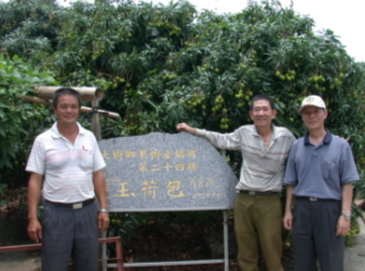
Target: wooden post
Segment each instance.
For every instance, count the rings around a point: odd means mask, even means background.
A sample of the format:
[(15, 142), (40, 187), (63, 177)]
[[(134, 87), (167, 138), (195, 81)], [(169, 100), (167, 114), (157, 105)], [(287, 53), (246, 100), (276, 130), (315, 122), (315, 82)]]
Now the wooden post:
[[(98, 111), (97, 113), (98, 104), (99, 106), (99, 101), (97, 100), (93, 100), (91, 101), (92, 105), (92, 130), (98, 142), (99, 141), (101, 140), (101, 134), (100, 117)], [(100, 254), (101, 259), (105, 259), (106, 259), (107, 255), (107, 253), (106, 244), (102, 244)], [(106, 260), (102, 260), (101, 263), (101, 267), (102, 271), (107, 271), (107, 262)], [(106, 232), (103, 232), (101, 235), (102, 239), (106, 237)]]
[(99, 114), (97, 111), (97, 110), (99, 103), (97, 100), (93, 100), (92, 103), (92, 109), (93, 107), (92, 116), (92, 129), (97, 140), (98, 141), (102, 140), (101, 139), (101, 133), (100, 118)]

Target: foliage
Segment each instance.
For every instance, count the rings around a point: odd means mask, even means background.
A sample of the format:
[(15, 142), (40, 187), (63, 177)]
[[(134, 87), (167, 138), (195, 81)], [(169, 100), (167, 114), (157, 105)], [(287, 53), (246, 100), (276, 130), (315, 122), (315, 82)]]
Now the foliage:
[(12, 55), (20, 55), (25, 58), (34, 63), (45, 62), (45, 56), (50, 54), (55, 48), (59, 22), (59, 16), (58, 15), (61, 11), (56, 4), (54, 0), (30, 0), (26, 1), (20, 0), (15, 0), (8, 3), (0, 3), (0, 38), (0, 52)]
[[(161, 113), (166, 114), (166, 105), (159, 105), (161, 97), (152, 97), (144, 90), (139, 89), (144, 80), (163, 71), (166, 59), (171, 52), (181, 49), (190, 30), (195, 11), (189, 3), (183, 2), (166, 7), (154, 7), (150, 4), (144, 3), (138, 6), (126, 3), (116, 7), (107, 1), (100, 1), (93, 5), (78, 2), (62, 21), (69, 22), (63, 25), (59, 38), (59, 47), (54, 56), (57, 74), (66, 84), (97, 85), (107, 92), (107, 98), (103, 100), (102, 106), (118, 112), (123, 116), (123, 134), (136, 134), (145, 133), (156, 129), (162, 122), (159, 118)], [(158, 86), (155, 90), (164, 95), (165, 90)]]
[(4, 206), (7, 203), (3, 200), (1, 199), (4, 198), (4, 195), (7, 188), (7, 184), (1, 183), (0, 184), (0, 207)]
[(200, 225), (204, 224), (219, 225), (222, 221), (222, 213), (215, 211), (197, 211), (193, 212), (161, 212), (139, 213), (114, 213), (110, 214), (111, 224), (108, 233), (111, 236), (121, 235), (123, 241), (123, 245), (127, 247), (130, 246), (134, 236), (133, 234), (138, 232), (139, 227), (146, 225), (158, 224), (162, 226), (176, 224), (183, 228), (191, 226), (195, 224)]
[(34, 106), (20, 99), (20, 97), (32, 92), (34, 85), (43, 84), (51, 84), (55, 82), (53, 77), (48, 72), (41, 72), (26, 63), (18, 57), (13, 57), (11, 60), (0, 56), (0, 180), (16, 180), (16, 177), (20, 175), (24, 168), (24, 158), (28, 152), (30, 144), (34, 137), (35, 133), (38, 133), (47, 119), (48, 110), (41, 106)]

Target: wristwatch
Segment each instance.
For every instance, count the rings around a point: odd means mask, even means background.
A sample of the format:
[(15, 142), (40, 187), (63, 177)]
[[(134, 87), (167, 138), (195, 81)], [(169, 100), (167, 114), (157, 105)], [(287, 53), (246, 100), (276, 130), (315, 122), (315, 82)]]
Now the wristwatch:
[(98, 212), (104, 213), (108, 213), (108, 209), (100, 209), (100, 211)]
[(341, 217), (342, 215), (345, 219), (350, 220), (351, 218), (351, 213), (346, 214), (348, 213), (341, 213)]

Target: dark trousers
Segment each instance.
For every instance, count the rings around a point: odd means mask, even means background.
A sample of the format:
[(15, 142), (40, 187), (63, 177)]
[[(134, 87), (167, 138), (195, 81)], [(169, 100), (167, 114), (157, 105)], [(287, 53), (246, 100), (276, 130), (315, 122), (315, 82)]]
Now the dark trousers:
[(340, 216), (341, 210), (341, 201), (311, 201), (308, 199), (303, 199), (297, 198), (295, 203), (294, 220), (292, 236), (294, 271), (317, 271), (317, 263), (319, 261), (320, 271), (343, 271), (344, 265), (343, 261), (344, 257), (344, 237), (336, 236), (337, 222)]
[(75, 209), (57, 206), (45, 201), (44, 206), (42, 229), (43, 227), (42, 254), (42, 271), (66, 271), (70, 260), (72, 258), (75, 271), (98, 271), (98, 240), (97, 217), (97, 206), (95, 202), (80, 209)]

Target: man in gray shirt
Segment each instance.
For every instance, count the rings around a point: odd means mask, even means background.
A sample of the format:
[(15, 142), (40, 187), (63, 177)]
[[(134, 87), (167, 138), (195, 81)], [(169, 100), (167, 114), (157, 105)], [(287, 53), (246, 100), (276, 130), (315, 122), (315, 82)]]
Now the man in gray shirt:
[[(300, 109), (303, 121), (308, 131), (307, 135), (295, 141), (291, 149), (285, 173), (284, 182), (287, 186), (287, 199), (284, 220), (284, 227), (292, 232), (292, 243), (293, 249), (294, 271), (317, 271), (317, 259), (319, 262), (321, 271), (343, 271), (344, 243), (344, 237), (350, 229), (352, 196), (352, 182), (359, 180), (358, 174), (351, 149), (347, 141), (337, 136), (332, 135), (325, 127), (324, 123), (327, 117), (326, 106), (321, 97), (312, 95), (305, 98), (302, 103)], [(292, 212), (292, 206), (295, 198), (295, 207), (294, 216)]]
[(268, 271), (283, 271), (281, 263), (282, 249), (281, 230), (282, 226), (281, 222), (282, 218), (280, 196), (285, 163), (291, 146), (295, 138), (289, 130), (283, 127), (278, 127), (272, 124), (277, 112), (271, 98), (262, 94), (252, 97), (249, 114), (255, 124), (241, 126), (231, 133), (224, 134), (191, 127), (184, 122), (177, 125), (178, 130), (205, 137), (215, 146), (221, 149), (241, 151), (243, 159), (239, 181), (236, 187), (237, 193), (234, 210), (234, 221), (238, 250), (237, 260), (242, 271), (258, 271), (259, 252), (262, 252)]

